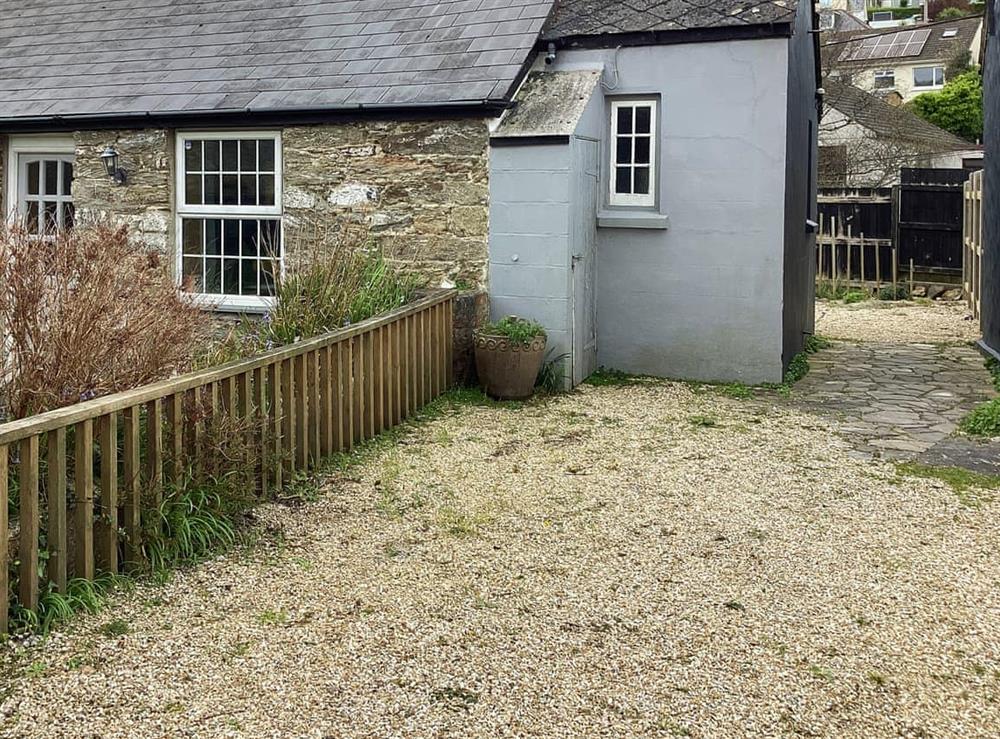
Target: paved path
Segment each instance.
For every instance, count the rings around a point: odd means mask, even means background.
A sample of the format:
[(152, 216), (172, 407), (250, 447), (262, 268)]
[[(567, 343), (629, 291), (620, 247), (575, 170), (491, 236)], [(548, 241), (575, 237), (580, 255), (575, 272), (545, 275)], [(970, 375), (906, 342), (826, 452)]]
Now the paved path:
[(973, 407), (995, 395), (981, 355), (970, 345), (899, 344), (834, 342), (833, 346), (810, 357), (811, 372), (795, 388), (793, 396), (796, 405), (807, 410), (835, 416), (844, 422), (842, 430), (853, 443), (858, 455), (920, 460), (929, 464), (952, 465), (992, 474), (1000, 474), (1000, 444), (983, 444), (954, 434), (958, 423)]

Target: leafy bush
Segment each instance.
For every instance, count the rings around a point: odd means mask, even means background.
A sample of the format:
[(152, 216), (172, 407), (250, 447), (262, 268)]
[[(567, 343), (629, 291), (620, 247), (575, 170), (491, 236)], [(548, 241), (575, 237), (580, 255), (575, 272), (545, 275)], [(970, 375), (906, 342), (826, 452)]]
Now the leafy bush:
[(843, 297), (843, 302), (846, 304), (852, 304), (862, 302), (868, 300), (871, 296), (866, 291), (858, 290), (848, 290)]
[(930, 92), (919, 95), (910, 104), (914, 112), (926, 120), (954, 134), (971, 142), (981, 140), (983, 133), (983, 93), (982, 80), (977, 70), (971, 70), (952, 79), (939, 92)]
[(512, 343), (528, 345), (536, 338), (546, 336), (545, 329), (537, 322), (515, 316), (508, 316), (496, 322), (488, 324), (480, 329), (482, 334), (508, 338)]
[[(963, 418), (959, 426), (962, 431), (972, 436), (987, 438), (1000, 438), (1000, 398), (996, 398), (979, 405)], [(1000, 392), (1000, 365), (995, 360), (991, 359), (986, 362), (987, 369), (992, 373), (994, 387)]]
[(291, 239), (288, 273), (278, 281), (274, 307), (261, 318), (245, 317), (229, 332), (225, 339), (199, 358), (199, 366), (211, 366), (246, 357), (277, 347), (326, 333), (404, 305), (411, 299), (419, 284), (417, 277), (398, 272), (386, 261), (383, 252), (370, 240), (367, 228), (362, 224), (346, 224), (335, 235), (317, 233)]
[(903, 285), (898, 285), (894, 288), (892, 285), (880, 288), (878, 294), (878, 300), (891, 301), (907, 300), (909, 297), (909, 290), (907, 286)]
[(197, 346), (202, 345), (208, 325), (204, 314), (179, 294), (159, 255), (130, 239), (126, 228), (97, 225), (57, 234), (40, 241), (16, 226), (0, 226), (0, 325), (6, 366), (0, 366), (0, 417), (22, 418), (84, 400), (146, 384), (186, 369)]

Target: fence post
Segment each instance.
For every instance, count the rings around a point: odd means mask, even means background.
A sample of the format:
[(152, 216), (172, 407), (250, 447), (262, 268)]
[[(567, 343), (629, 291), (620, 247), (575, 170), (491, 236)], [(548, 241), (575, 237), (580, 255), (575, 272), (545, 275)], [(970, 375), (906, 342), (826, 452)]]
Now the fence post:
[[(39, 436), (33, 435), (22, 440), (20, 444), (19, 487), (19, 519), (20, 523), (19, 546), (20, 569), (19, 573), (20, 601), (22, 606), (33, 611), (37, 609), (39, 593), (38, 562), (39, 510), (39, 481), (38, 477), (39, 455)], [(5, 529), (3, 546), (7, 546)]]

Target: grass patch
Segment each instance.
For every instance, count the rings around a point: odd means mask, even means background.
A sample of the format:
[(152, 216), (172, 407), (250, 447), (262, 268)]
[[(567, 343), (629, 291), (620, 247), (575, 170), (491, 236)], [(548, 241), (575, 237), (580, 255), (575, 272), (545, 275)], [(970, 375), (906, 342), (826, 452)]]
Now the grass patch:
[(956, 467), (938, 466), (928, 465), (916, 462), (901, 462), (896, 464), (897, 475), (938, 480), (949, 485), (963, 504), (972, 507), (976, 507), (982, 503), (992, 499), (992, 496), (983, 496), (975, 491), (991, 491), (1000, 490), (1000, 477), (987, 475)]
[(707, 415), (696, 415), (689, 418), (689, 421), (692, 426), (700, 428), (714, 428), (720, 426), (718, 419), (713, 416)]
[(831, 341), (822, 337), (814, 335), (807, 338), (802, 351), (793, 357), (785, 374), (783, 385), (787, 392), (791, 386), (803, 379), (809, 373), (809, 356), (831, 346)]
[(632, 386), (659, 379), (647, 376), (630, 374), (618, 369), (601, 367), (584, 381), (585, 384), (598, 387), (615, 387)]
[(124, 635), (129, 633), (130, 627), (127, 621), (120, 619), (115, 619), (101, 626), (99, 630), (102, 635), (111, 638)]
[[(1000, 437), (1000, 398), (995, 398), (979, 405), (963, 418), (959, 425), (960, 430), (970, 436), (981, 438), (995, 438)], [(1000, 393), (1000, 364), (995, 359), (991, 358), (986, 361), (986, 366), (992, 377), (994, 388)]]

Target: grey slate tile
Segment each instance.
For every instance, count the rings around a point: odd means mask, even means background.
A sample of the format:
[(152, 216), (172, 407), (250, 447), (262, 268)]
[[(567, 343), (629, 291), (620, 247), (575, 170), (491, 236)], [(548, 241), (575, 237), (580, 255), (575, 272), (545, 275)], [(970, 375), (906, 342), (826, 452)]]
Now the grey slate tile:
[(555, 0), (214, 0), (0, 0), (0, 120), (63, 115), (167, 113), (339, 105), (438, 104), (508, 98)]

